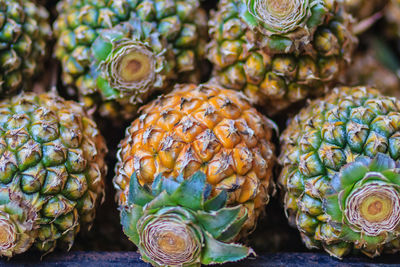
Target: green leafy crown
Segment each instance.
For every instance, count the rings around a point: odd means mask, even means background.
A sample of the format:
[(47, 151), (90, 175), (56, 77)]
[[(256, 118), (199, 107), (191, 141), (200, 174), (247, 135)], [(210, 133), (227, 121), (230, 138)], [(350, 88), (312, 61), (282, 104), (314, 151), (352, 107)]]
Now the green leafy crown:
[[(355, 162), (350, 163), (344, 166), (336, 176), (331, 180), (332, 192), (327, 196), (324, 206), (326, 213), (330, 216), (329, 223), (336, 228), (340, 230), (339, 238), (348, 243), (354, 244), (355, 248), (372, 257), (380, 253), (386, 243), (390, 242), (399, 236), (400, 232), (400, 172), (399, 165), (391, 158), (387, 154), (378, 153), (375, 158), (361, 157), (357, 158)], [(334, 255), (340, 257), (342, 255)]]
[[(231, 207), (226, 207), (227, 194), (224, 190), (214, 197), (210, 197), (212, 187), (206, 183), (206, 177), (204, 173), (198, 172), (186, 180), (181, 175), (175, 179), (163, 177), (161, 174), (156, 177), (151, 187), (140, 185), (135, 174), (131, 177), (129, 190), (128, 205), (121, 210), (121, 220), (124, 232), (138, 247), (143, 259), (156, 266), (181, 265), (187, 266), (204, 264), (223, 263), (229, 261), (236, 261), (244, 258), (254, 251), (250, 248), (229, 242), (236, 238), (248, 216), (246, 211), (239, 206)], [(173, 251), (169, 252), (161, 249), (159, 244), (162, 238), (168, 238), (171, 232), (183, 238), (177, 241), (179, 247), (179, 241), (183, 242), (185, 249), (179, 252)]]
[[(93, 61), (91, 65), (91, 73), (95, 78), (98, 89), (105, 99), (120, 99), (129, 98), (129, 101), (134, 104), (144, 102), (153, 89), (159, 89), (166, 86), (165, 75), (172, 67), (169, 62), (171, 57), (167, 50), (166, 40), (163, 39), (151, 23), (144, 22), (137, 18), (132, 18), (129, 22), (121, 23), (110, 29), (104, 29), (100, 31), (98, 36), (91, 47), (91, 52), (93, 56)], [(144, 77), (137, 81), (125, 81), (119, 73), (121, 59), (133, 51), (137, 51), (144, 55), (148, 58), (149, 69)]]
[(266, 38), (263, 42), (266, 42), (266, 46), (270, 51), (278, 53), (288, 53), (294, 49), (302, 39), (312, 40), (316, 29), (324, 20), (328, 11), (323, 0), (247, 0), (239, 5), (240, 12), (242, 18), (251, 29), (263, 34)]

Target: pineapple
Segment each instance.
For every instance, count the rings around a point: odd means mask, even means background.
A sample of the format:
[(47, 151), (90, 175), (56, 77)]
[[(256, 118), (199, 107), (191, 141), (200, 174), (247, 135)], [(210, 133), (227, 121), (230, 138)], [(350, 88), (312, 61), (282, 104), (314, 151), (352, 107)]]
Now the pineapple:
[(339, 73), (350, 60), (352, 53), (357, 41), (351, 30), (351, 18), (343, 9), (343, 5), (335, 1), (307, 1), (287, 0), (283, 1), (263, 0), (221, 0), (217, 11), (213, 14), (209, 24), (211, 39), (207, 51), (208, 58), (213, 64), (215, 68), (213, 76), (218, 83), (227, 88), (243, 91), (253, 103), (267, 107), (267, 112), (272, 115), (296, 102), (326, 91), (337, 78)]
[[(139, 191), (131, 189), (136, 178), (141, 186), (155, 188), (161, 173), (166, 179), (173, 178), (187, 180), (198, 171), (204, 172), (206, 181), (210, 186), (207, 195), (215, 198), (224, 191), (228, 192), (227, 206), (231, 207), (239, 205), (241, 209), (241, 218), (246, 213), (246, 218), (236, 229), (240, 233), (236, 239), (247, 236), (254, 228), (258, 217), (269, 200), (269, 191), (272, 186), (272, 170), (274, 162), (274, 146), (271, 141), (274, 123), (263, 116), (252, 107), (243, 94), (208, 84), (199, 85), (189, 84), (176, 86), (173, 92), (161, 97), (142, 108), (140, 117), (133, 122), (126, 132), (126, 137), (121, 143), (117, 158), (116, 175), (113, 181), (117, 191), (117, 199), (121, 207), (130, 207)], [(202, 187), (191, 190), (185, 187), (180, 190), (183, 202), (191, 203), (192, 191), (200, 190)], [(136, 225), (123, 220), (124, 231), (137, 245), (137, 241), (127, 229)], [(164, 207), (171, 203), (161, 194), (157, 198)], [(224, 218), (230, 226), (237, 219)], [(147, 251), (144, 255), (156, 261)], [(141, 205), (146, 210), (148, 205), (141, 201)], [(140, 246), (148, 246), (143, 240)], [(221, 226), (219, 232), (227, 228)], [(178, 264), (192, 262), (188, 260)], [(173, 194), (166, 189), (169, 195)], [(163, 264), (170, 265), (169, 261)], [(171, 190), (177, 187), (171, 186)], [(167, 254), (165, 260), (169, 259)]]
[(66, 85), (76, 89), (82, 100), (88, 108), (96, 108), (103, 116), (116, 117), (122, 116), (129, 120), (134, 116), (138, 104), (144, 102), (154, 89), (167, 90), (170, 86), (170, 82), (179, 79), (183, 81), (196, 81), (200, 78), (201, 70), (198, 63), (204, 58), (204, 48), (206, 40), (206, 16), (204, 10), (200, 8), (198, 0), (181, 1), (177, 0), (149, 0), (131, 1), (109, 0), (104, 1), (88, 0), (62, 0), (57, 7), (60, 15), (54, 24), (54, 28), (57, 41), (54, 55), (61, 61), (63, 72), (63, 81)]
[(95, 208), (102, 198), (104, 189), (104, 179), (107, 169), (104, 160), (106, 149), (105, 143), (95, 124), (86, 114), (81, 106), (71, 101), (67, 101), (50, 93), (46, 94), (24, 93), (10, 99), (6, 99), (0, 102), (0, 234), (0, 255), (9, 257), (27, 250), (33, 246), (45, 253), (51, 252), (58, 244), (63, 244), (70, 248), (81, 227), (89, 227), (95, 217)]
[(281, 154), (278, 161), (283, 167), (279, 179), (279, 183), (285, 193), (284, 203), (289, 222), (299, 230), (302, 238), (308, 248), (323, 248), (332, 256), (340, 258), (349, 253), (359, 251), (373, 258), (383, 252), (394, 252), (399, 250), (400, 200), (398, 165), (397, 161), (400, 157), (399, 125), (400, 117), (400, 103), (396, 98), (383, 96), (376, 89), (361, 86), (336, 88), (326, 97), (313, 101), (294, 118), (281, 136)]
[(51, 35), (51, 29), (48, 21), (49, 15), (45, 8), (29, 0), (0, 0), (0, 93), (0, 97), (15, 94), (19, 91), (24, 89), (28, 89), (35, 75), (41, 68), (44, 59), (46, 48), (46, 44), (49, 40)]

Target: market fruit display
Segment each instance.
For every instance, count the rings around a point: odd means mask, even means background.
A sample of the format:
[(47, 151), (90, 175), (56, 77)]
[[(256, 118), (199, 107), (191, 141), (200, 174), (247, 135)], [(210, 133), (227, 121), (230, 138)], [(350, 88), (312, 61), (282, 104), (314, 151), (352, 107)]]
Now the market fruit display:
[[(89, 108), (97, 108), (102, 115), (112, 117), (121, 115), (127, 119), (132, 118), (136, 115), (135, 111), (140, 101), (150, 94), (149, 90), (168, 88), (170, 80), (189, 81), (197, 82), (200, 78), (202, 69), (198, 66), (204, 56), (204, 48), (206, 40), (207, 26), (206, 13), (200, 8), (197, 0), (184, 1), (172, 0), (152, 0), (130, 1), (109, 0), (105, 1), (83, 0), (65, 0), (58, 3), (57, 9), (60, 15), (54, 24), (54, 32), (57, 39), (55, 50), (55, 56), (61, 61), (63, 83), (76, 89), (81, 97), (82, 102)], [(128, 85), (133, 83), (137, 86)]]
[(156, 177), (151, 187), (141, 186), (135, 173), (131, 177), (127, 204), (121, 211), (121, 220), (124, 232), (138, 247), (143, 260), (150, 263), (154, 266), (176, 266), (180, 265), (191, 266), (200, 266), (200, 264), (219, 264), (231, 261), (237, 261), (255, 253), (251, 248), (230, 242), (236, 237), (248, 217), (245, 208), (243, 212), (242, 206), (227, 207), (228, 192), (223, 190), (214, 197), (210, 197), (212, 190), (211, 185), (206, 183), (206, 175), (200, 171), (185, 179), (182, 174), (177, 177), (165, 178), (161, 174)]
[(259, 105), (266, 106), (269, 114), (275, 114), (294, 103), (312, 96), (318, 95), (328, 90), (330, 85), (338, 78), (340, 72), (350, 60), (357, 41), (351, 30), (352, 20), (351, 16), (345, 12), (343, 3), (332, 1), (304, 1), (290, 0), (280, 1), (250, 0), (245, 1), (233, 0), (220, 0), (217, 11), (210, 16), (209, 29), (211, 41), (208, 45), (207, 56), (214, 66), (213, 77), (218, 83), (227, 88), (243, 91), (252, 102)]
[(0, 101), (0, 246), (0, 255), (9, 257), (24, 252), (33, 246), (40, 251), (46, 253), (51, 252), (58, 244), (71, 248), (77, 233), (83, 228), (89, 228), (95, 217), (96, 208), (102, 199), (104, 188), (104, 179), (107, 168), (104, 161), (104, 156), (107, 151), (104, 140), (95, 124), (79, 104), (72, 101), (67, 101), (52, 93), (25, 93)]
[(45, 8), (29, 0), (1, 0), (0, 5), (0, 98), (15, 94), (19, 91), (29, 89), (32, 81), (34, 77), (42, 68), (43, 61), (45, 57), (46, 47), (51, 35), (51, 29), (48, 21), (49, 15)]
[(371, 257), (377, 256), (384, 252), (398, 252), (399, 245), (398, 228), (400, 221), (399, 213), (400, 201), (398, 165), (397, 161), (400, 155), (399, 136), (400, 102), (394, 98), (381, 95), (376, 89), (360, 86), (358, 87), (339, 87), (324, 97), (313, 101), (293, 118), (281, 137), (281, 153), (279, 161), (283, 168), (279, 178), (279, 182), (285, 195), (284, 203), (289, 222), (298, 229), (307, 248), (322, 248), (334, 257), (341, 258), (349, 253), (359, 251)]
[(27, 252), (13, 261), (47, 260), (46, 255), (57, 249), (99, 253), (117, 251), (92, 260), (92, 264), (104, 265), (109, 258), (129, 255), (126, 260), (139, 257), (154, 266), (196, 266), (239, 261), (256, 254), (306, 251), (319, 248), (339, 260), (348, 255), (365, 255), (371, 258), (400, 251), (400, 99), (400, 0), (0, 0), (0, 256), (6, 260)]
[(120, 149), (117, 156), (118, 160), (115, 170), (114, 185), (117, 190), (117, 198), (120, 206), (127, 206), (129, 193), (129, 183), (134, 173), (142, 186), (151, 186), (155, 179), (160, 174), (167, 178), (182, 176), (185, 179), (200, 171), (206, 174), (206, 182), (212, 186), (211, 196), (213, 197), (222, 191), (227, 191), (229, 195), (227, 206), (234, 206), (239, 205), (245, 209), (248, 217), (241, 228), (238, 238), (247, 236), (254, 228), (259, 216), (268, 202), (270, 190), (273, 184), (272, 173), (274, 162), (274, 146), (271, 141), (275, 127), (274, 123), (256, 111), (241, 93), (221, 88), (211, 84), (196, 85), (192, 84), (177, 85), (172, 93), (162, 96), (142, 108), (139, 118), (132, 122), (131, 126), (126, 131), (126, 137), (120, 144)]

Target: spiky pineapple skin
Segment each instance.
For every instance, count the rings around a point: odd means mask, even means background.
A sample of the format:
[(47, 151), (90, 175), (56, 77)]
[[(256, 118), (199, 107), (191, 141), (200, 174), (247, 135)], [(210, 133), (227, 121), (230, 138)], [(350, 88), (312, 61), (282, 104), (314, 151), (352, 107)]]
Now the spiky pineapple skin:
[(213, 78), (224, 87), (244, 92), (252, 102), (258, 105), (268, 106), (267, 113), (273, 114), (288, 107), (293, 103), (311, 96), (319, 95), (327, 90), (329, 86), (338, 78), (340, 71), (350, 60), (355, 45), (357, 41), (351, 32), (351, 20), (347, 13), (343, 10), (343, 6), (336, 3), (327, 4), (328, 13), (323, 24), (317, 27), (311, 42), (304, 52), (304, 47), (294, 52), (275, 54), (266, 52), (263, 43), (266, 37), (256, 31), (252, 31), (240, 16), (240, 0), (221, 0), (217, 10), (211, 17), (209, 24), (209, 29), (211, 40), (208, 45), (207, 56), (214, 66)]
[(23, 89), (27, 90), (35, 75), (41, 70), (46, 51), (46, 47), (51, 35), (51, 29), (48, 21), (49, 15), (45, 8), (29, 0), (1, 0), (0, 3), (0, 96), (2, 98), (7, 95), (12, 95)]
[(313, 101), (291, 120), (287, 128), (281, 136), (281, 153), (278, 160), (282, 168), (278, 181), (285, 195), (284, 202), (287, 216), (291, 225), (298, 228), (304, 242), (308, 248), (323, 248), (332, 255), (340, 257), (357, 250), (372, 257), (376, 256), (383, 252), (393, 252), (399, 249), (398, 238), (372, 249), (366, 246), (359, 240), (358, 244), (353, 242), (345, 242), (340, 236), (340, 226), (330, 222), (330, 217), (325, 211), (324, 204), (331, 189), (330, 180), (337, 175), (343, 166), (354, 161), (361, 156), (372, 158), (379, 153), (384, 153), (394, 160), (398, 160), (400, 156), (400, 146), (398, 132), (399, 128), (397, 123), (400, 117), (400, 102), (394, 98), (383, 96), (375, 89), (368, 87), (338, 87), (325, 97)]
[(9, 99), (3, 100), (0, 104), (0, 170), (0, 183), (2, 190), (8, 190), (19, 198), (29, 207), (29, 212), (35, 213), (33, 243), (23, 247), (22, 251), (27, 250), (31, 244), (43, 252), (50, 252), (59, 244), (64, 244), (68, 247), (72, 246), (75, 236), (81, 228), (89, 227), (94, 219), (96, 208), (104, 195), (104, 179), (107, 169), (104, 159), (107, 150), (104, 140), (95, 124), (80, 105), (72, 101), (67, 101), (52, 93), (37, 94), (33, 93), (24, 93)]
[(126, 138), (120, 142), (120, 149), (117, 155), (118, 161), (115, 169), (116, 175), (113, 181), (117, 192), (117, 198), (120, 205), (125, 205), (127, 200), (131, 175), (135, 172), (141, 184), (151, 184), (156, 176), (161, 173), (168, 177), (176, 177), (182, 173), (185, 179), (197, 171), (202, 171), (206, 174), (207, 182), (213, 186), (213, 195), (223, 189), (229, 192), (229, 205), (242, 204), (247, 208), (249, 217), (243, 228), (243, 233), (251, 231), (255, 227), (256, 221), (269, 199), (269, 190), (273, 184), (272, 177), (272, 171), (274, 163), (274, 146), (271, 141), (273, 133), (272, 127), (273, 123), (256, 111), (241, 93), (221, 88), (212, 84), (198, 85), (189, 84), (176, 86), (173, 92), (157, 99), (142, 108), (140, 117), (134, 121), (126, 131)]
[[(103, 115), (114, 117), (120, 113), (132, 118), (137, 107), (128, 101), (106, 101), (97, 91), (95, 82), (90, 71), (91, 65), (91, 58), (90, 47), (102, 29), (109, 29), (121, 23), (136, 18), (152, 24), (168, 42), (168, 48), (174, 52), (175, 58), (170, 64), (174, 66), (174, 73), (183, 81), (197, 82), (201, 74), (201, 69), (198, 64), (204, 58), (204, 48), (206, 40), (206, 16), (204, 10), (200, 8), (197, 0), (184, 1), (174, 0), (132, 0), (128, 1), (110, 0), (105, 1), (85, 0), (63, 0), (58, 5), (59, 16), (54, 24), (54, 28), (57, 41), (54, 55), (61, 61), (63, 71), (62, 75), (65, 85), (76, 88), (79, 95), (85, 98), (84, 103), (88, 106), (102, 105)], [(168, 83), (163, 86), (168, 87)]]

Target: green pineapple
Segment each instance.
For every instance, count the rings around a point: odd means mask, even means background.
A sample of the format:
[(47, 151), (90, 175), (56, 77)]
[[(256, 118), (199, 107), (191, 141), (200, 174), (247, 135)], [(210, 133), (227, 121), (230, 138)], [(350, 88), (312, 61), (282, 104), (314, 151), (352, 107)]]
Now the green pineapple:
[(129, 1), (109, 0), (105, 1), (85, 0), (63, 0), (58, 5), (59, 16), (54, 25), (57, 42), (55, 52), (56, 57), (61, 61), (63, 72), (63, 82), (68, 86), (75, 88), (86, 106), (90, 108), (97, 108), (102, 115), (113, 117), (123, 116), (127, 119), (132, 118), (136, 113), (137, 105), (142, 103), (155, 90), (168, 90), (172, 81), (198, 81), (202, 73), (198, 63), (203, 60), (206, 35), (206, 16), (204, 11), (200, 8), (197, 0), (182, 1), (174, 0), (151, 0)]
[(104, 161), (104, 157), (107, 150), (104, 141), (95, 124), (86, 114), (81, 106), (74, 102), (65, 100), (53, 94), (44, 94), (24, 93), (10, 99), (6, 99), (0, 102), (0, 254), (9, 257), (27, 250), (32, 246), (45, 253), (51, 252), (59, 244), (64, 244), (69, 248), (73, 245), (75, 236), (82, 227), (89, 227), (95, 217), (95, 209), (101, 200), (104, 193), (104, 179), (107, 168)]
[(289, 222), (298, 229), (304, 242), (308, 248), (322, 248), (334, 257), (341, 258), (349, 253), (359, 251), (371, 257), (377, 256), (384, 252), (394, 252), (399, 250), (400, 203), (399, 170), (398, 161), (400, 157), (399, 125), (400, 117), (400, 103), (396, 98), (383, 96), (375, 89), (359, 86), (361, 87), (339, 87), (323, 98), (313, 101), (294, 118), (281, 136), (281, 153), (279, 161), (283, 168), (280, 175), (279, 182), (285, 194), (284, 203)]
[(351, 30), (352, 19), (344, 10), (343, 4), (338, 1), (307, 1), (287, 0), (283, 1), (253, 0), (242, 1), (236, 0), (221, 0), (218, 9), (211, 17), (209, 24), (211, 37), (207, 53), (209, 59), (214, 65), (214, 80), (227, 88), (243, 91), (253, 103), (267, 107), (269, 113), (274, 114), (296, 102), (325, 92), (337, 79), (340, 73), (350, 60), (357, 41)]
[(48, 21), (49, 15), (45, 8), (28, 0), (0, 0), (0, 97), (15, 94), (21, 90), (28, 89), (34, 77), (42, 68), (42, 64), (45, 57), (46, 45), (50, 38), (51, 34), (51, 29)]

